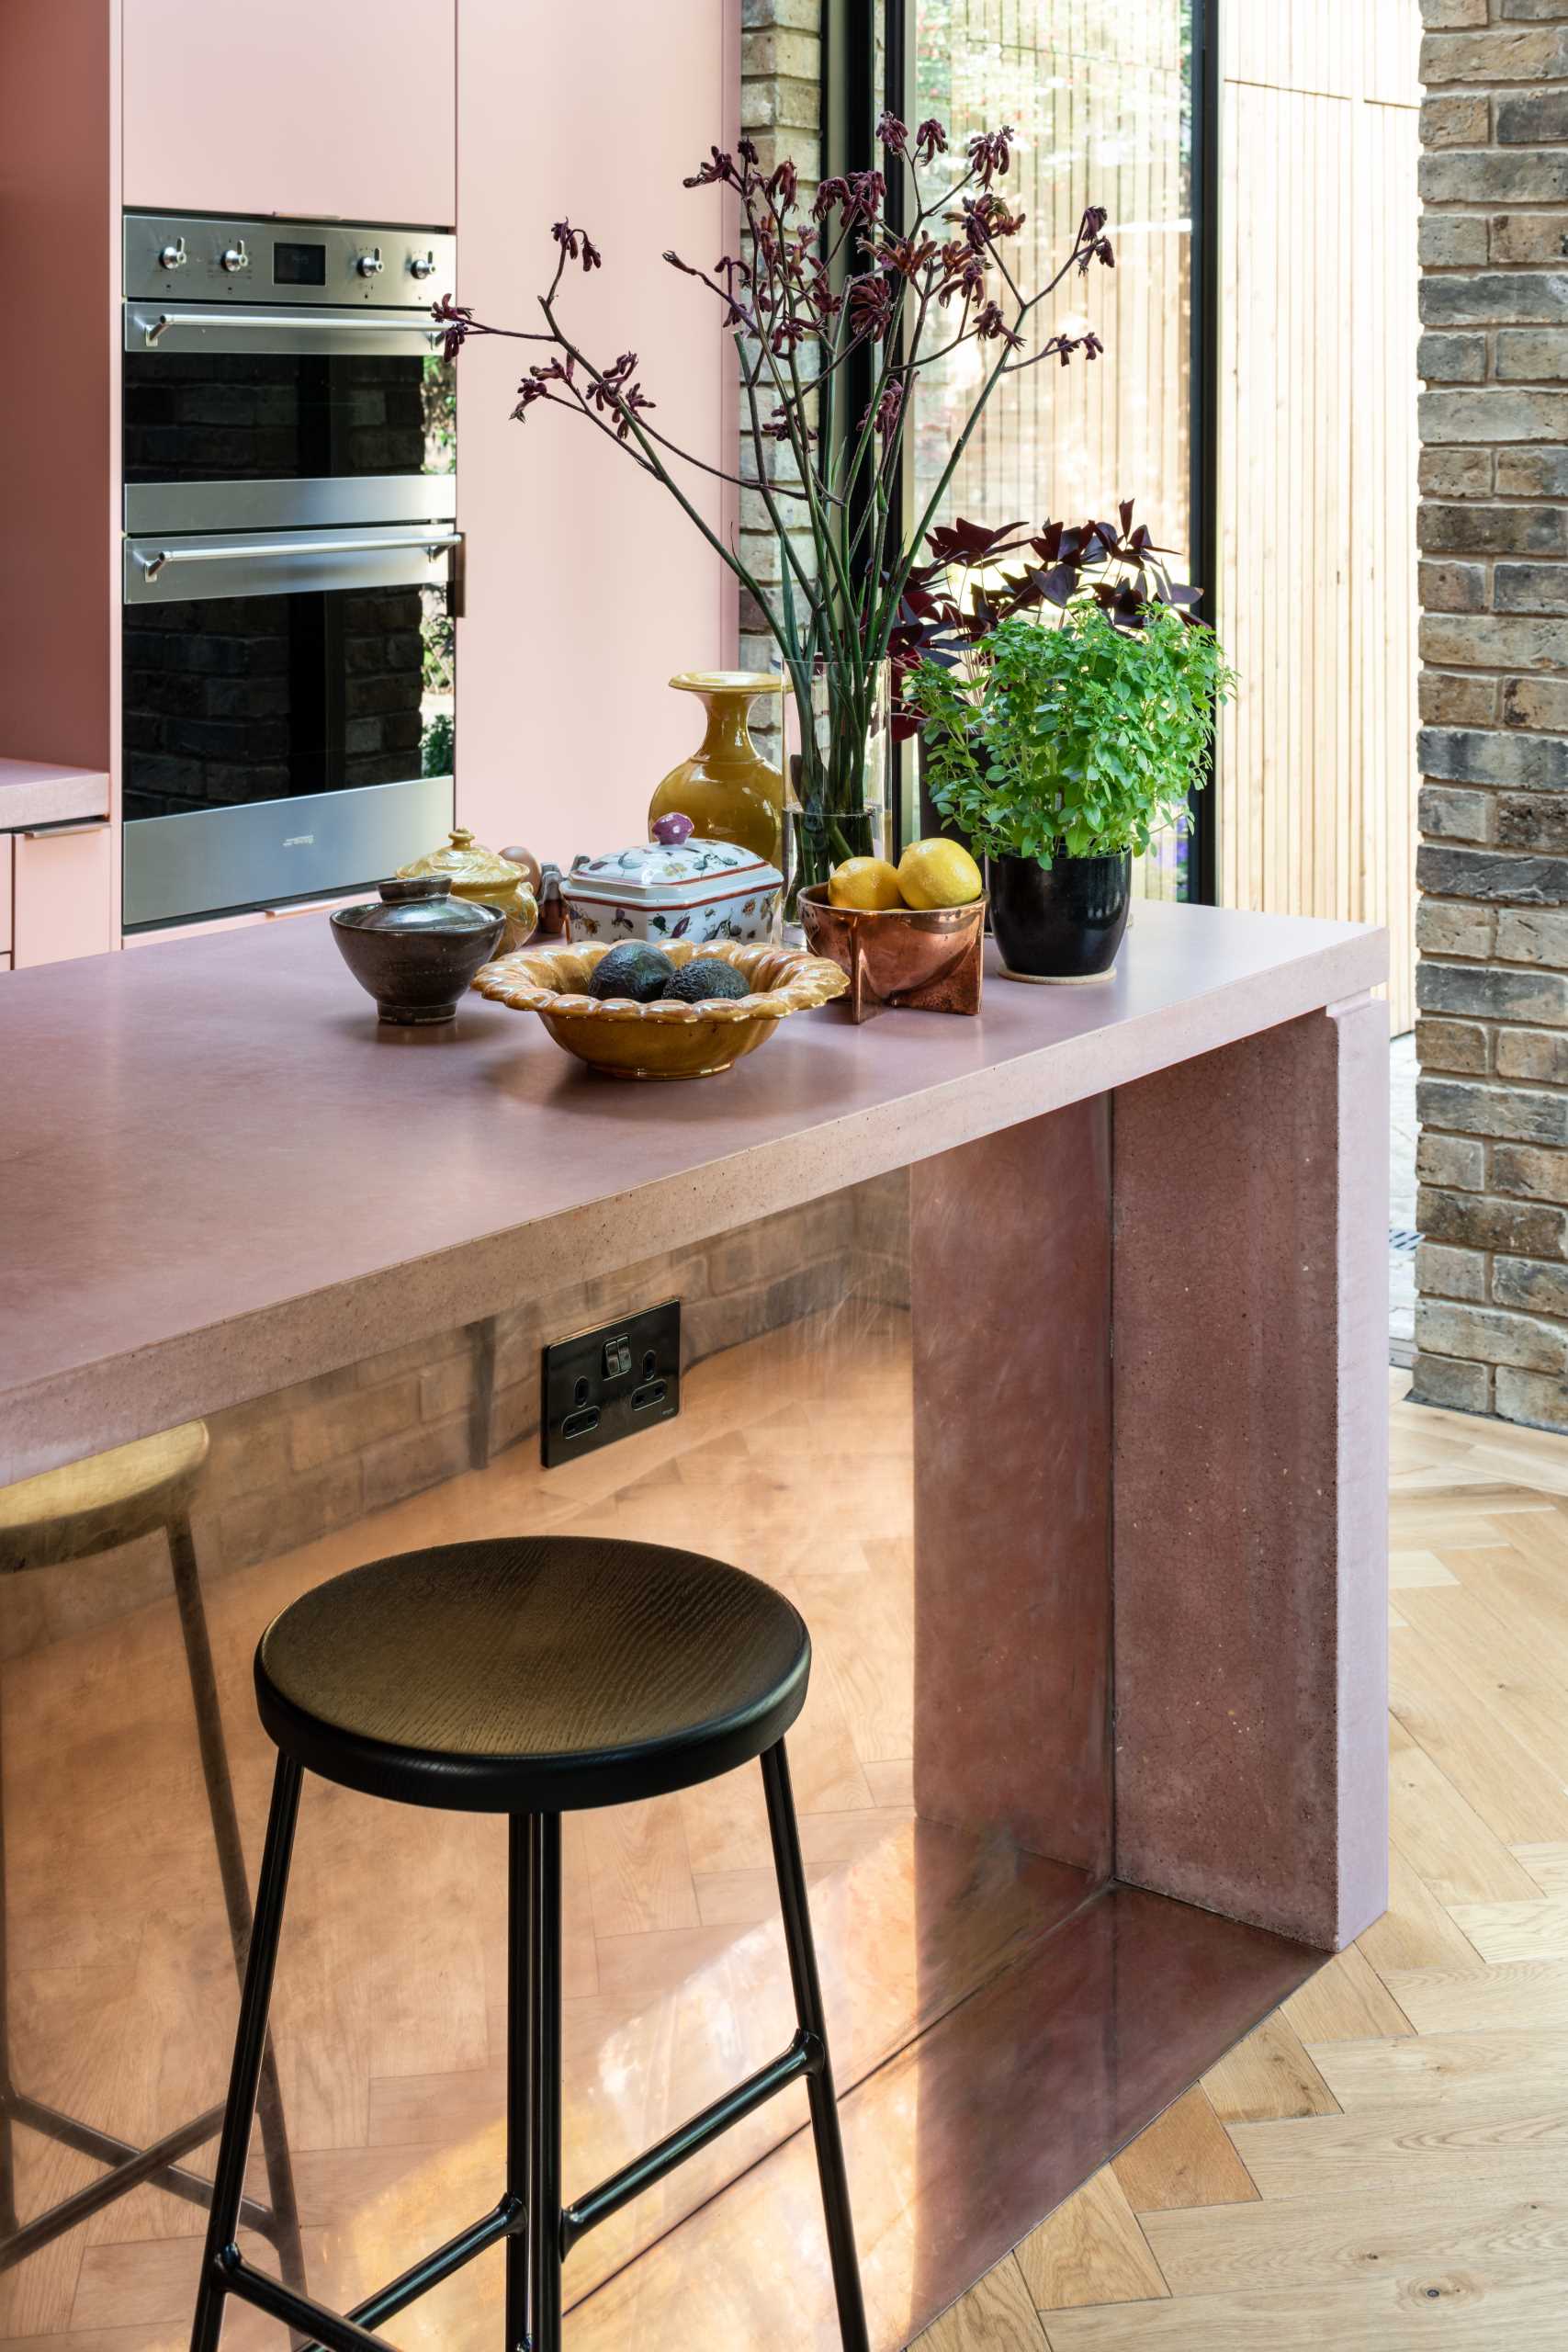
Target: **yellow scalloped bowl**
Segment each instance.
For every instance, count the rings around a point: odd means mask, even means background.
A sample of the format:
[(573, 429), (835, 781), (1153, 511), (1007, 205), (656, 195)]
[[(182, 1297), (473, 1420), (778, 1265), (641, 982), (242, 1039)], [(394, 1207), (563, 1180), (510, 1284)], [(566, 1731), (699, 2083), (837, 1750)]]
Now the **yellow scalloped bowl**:
[(589, 976), (614, 943), (526, 946), (481, 968), (471, 984), (478, 992), (517, 1010), (537, 1012), (555, 1043), (597, 1070), (620, 1078), (657, 1080), (699, 1078), (718, 1073), (763, 1044), (785, 1016), (820, 1005), (846, 992), (849, 979), (834, 962), (764, 944), (671, 944), (662, 950), (678, 967), (700, 955), (733, 964), (750, 983), (751, 992), (743, 998), (705, 1000), (694, 1004), (669, 1000), (642, 1005), (627, 1000), (599, 1000), (587, 993)]

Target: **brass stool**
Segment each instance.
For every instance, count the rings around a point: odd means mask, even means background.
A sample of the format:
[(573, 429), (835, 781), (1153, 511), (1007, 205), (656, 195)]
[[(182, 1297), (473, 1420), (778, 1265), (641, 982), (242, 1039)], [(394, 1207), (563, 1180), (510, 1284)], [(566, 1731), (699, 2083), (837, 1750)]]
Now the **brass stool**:
[[(165, 1535), (185, 1647), (203, 1773), (236, 1970), (243, 1982), (253, 1917), (197, 1561), (187, 1513), (209, 1449), (207, 1429), (198, 1420), (0, 1489), (0, 1574), (77, 1562), (160, 1530)], [(3, 1809), (0, 1803), (0, 2271), (7, 2269), (142, 2182), (150, 2183), (206, 2209), (212, 2188), (179, 2160), (220, 2132), (224, 2110), (220, 2105), (141, 2149), (19, 2092), (12, 2080), (6, 2010)], [(263, 2059), (260, 2109), (271, 2209), (248, 2197), (242, 2208), (247, 2223), (274, 2241), (287, 2274), (304, 2279), (298, 2215), (275, 2063), (269, 2043)], [(13, 2131), (26, 2126), (109, 2167), (105, 2176), (22, 2225), (16, 2211)]]

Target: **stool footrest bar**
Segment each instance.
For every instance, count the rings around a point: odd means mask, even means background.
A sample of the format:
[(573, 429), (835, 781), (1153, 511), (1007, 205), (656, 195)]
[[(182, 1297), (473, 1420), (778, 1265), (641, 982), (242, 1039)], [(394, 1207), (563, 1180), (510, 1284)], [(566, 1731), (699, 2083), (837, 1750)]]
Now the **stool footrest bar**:
[[(521, 2200), (509, 2199), (349, 2312), (348, 2320), (358, 2327), (374, 2330), (492, 2245), (522, 2229), (526, 2214)], [(320, 2342), (305, 2346), (302, 2352), (321, 2352)]]
[[(146, 2148), (140, 2148), (14, 2090), (1, 2103), (6, 2119), (109, 2167), (106, 2174), (38, 2216), (0, 2242), (0, 2272), (6, 2271), (140, 2184), (151, 2183), (205, 2210), (211, 2201), (211, 2182), (179, 2166), (177, 2159), (218, 2134), (224, 2116), (220, 2107), (169, 2132)], [(269, 2235), (276, 2224), (269, 2209), (248, 2198), (241, 2214), (245, 2225)]]
[(311, 2336), (329, 2352), (398, 2352), (387, 2339), (366, 2329), (355, 2321), (334, 2312), (265, 2273), (251, 2268), (232, 2247), (217, 2264), (224, 2290), (254, 2306), (301, 2335)]
[(560, 2248), (563, 2258), (581, 2237), (667, 2176), (694, 2154), (757, 2109), (795, 2080), (820, 2072), (824, 2047), (818, 2038), (802, 2028), (785, 2052), (561, 2212)]

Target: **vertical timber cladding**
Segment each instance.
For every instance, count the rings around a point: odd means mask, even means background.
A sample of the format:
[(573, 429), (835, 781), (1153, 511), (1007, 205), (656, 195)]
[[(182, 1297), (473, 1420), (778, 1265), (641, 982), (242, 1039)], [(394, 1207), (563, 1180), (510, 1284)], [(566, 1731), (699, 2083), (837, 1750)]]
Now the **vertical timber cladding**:
[(1422, 1400), (1551, 1429), (1568, 1428), (1568, 0), (1424, 0), (1421, 191), (1421, 537), (1422, 767), (1418, 995), (1420, 1230), (1415, 1393)]
[(1417, 614), (1416, 576), (1416, 420), (1415, 397), (1418, 1), (1226, 0), (1222, 6), (1218, 625), (1242, 684), (1221, 726), (1217, 814), (1219, 902), (1243, 908), (1386, 923), (1391, 933), (1391, 1021), (1396, 1034), (1413, 1023)]

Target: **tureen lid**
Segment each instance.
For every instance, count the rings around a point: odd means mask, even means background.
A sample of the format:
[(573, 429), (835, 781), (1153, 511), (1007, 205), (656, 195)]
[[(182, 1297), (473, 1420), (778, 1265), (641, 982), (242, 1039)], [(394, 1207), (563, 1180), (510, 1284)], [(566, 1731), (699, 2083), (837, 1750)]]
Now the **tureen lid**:
[(454, 887), (459, 889), (478, 886), (495, 888), (514, 884), (523, 878), (523, 869), (477, 842), (469, 830), (457, 826), (451, 831), (447, 843), (399, 869), (399, 877), (405, 878), (437, 874), (450, 875)]
[(687, 818), (672, 813), (658, 820), (655, 839), (616, 853), (576, 858), (563, 886), (569, 895), (610, 898), (630, 903), (671, 895), (727, 896), (745, 890), (767, 891), (783, 886), (780, 871), (739, 843), (694, 837)]

